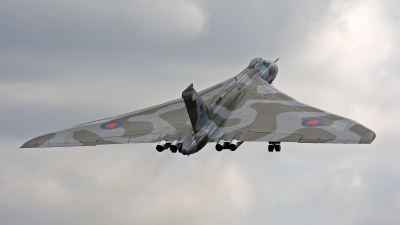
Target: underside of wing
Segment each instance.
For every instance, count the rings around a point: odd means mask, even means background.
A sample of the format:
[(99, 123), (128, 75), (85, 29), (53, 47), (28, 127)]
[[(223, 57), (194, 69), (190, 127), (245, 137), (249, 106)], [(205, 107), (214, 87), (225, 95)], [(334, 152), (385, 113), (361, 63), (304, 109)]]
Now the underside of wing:
[(214, 138), (215, 142), (223, 136), (224, 140), (231, 140), (235, 137), (243, 141), (293, 142), (308, 143), (371, 143), (375, 138), (375, 133), (364, 126), (354, 121), (301, 103), (288, 96), (269, 84), (259, 77), (254, 77), (249, 80), (242, 99), (221, 130), (220, 135)]
[[(172, 142), (174, 140), (181, 140), (192, 131), (192, 129), (186, 109), (182, 99), (176, 99), (176, 100), (152, 107), (118, 116), (104, 119), (82, 124), (59, 131), (43, 135), (33, 139), (23, 144), (22, 148), (59, 147), (82, 146), (89, 146), (107, 144), (140, 143), (155, 143), (161, 139)], [(200, 92), (200, 96), (208, 103), (214, 101), (221, 92), (232, 82), (232, 78)]]

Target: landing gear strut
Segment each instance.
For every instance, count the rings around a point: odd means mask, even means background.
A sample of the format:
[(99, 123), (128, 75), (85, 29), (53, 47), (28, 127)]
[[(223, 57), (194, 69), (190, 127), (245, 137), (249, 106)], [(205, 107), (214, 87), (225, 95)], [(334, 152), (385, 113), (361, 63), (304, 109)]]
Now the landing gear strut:
[(276, 152), (280, 152), (281, 148), (280, 142), (269, 142), (268, 150), (269, 152), (273, 152), (274, 148)]

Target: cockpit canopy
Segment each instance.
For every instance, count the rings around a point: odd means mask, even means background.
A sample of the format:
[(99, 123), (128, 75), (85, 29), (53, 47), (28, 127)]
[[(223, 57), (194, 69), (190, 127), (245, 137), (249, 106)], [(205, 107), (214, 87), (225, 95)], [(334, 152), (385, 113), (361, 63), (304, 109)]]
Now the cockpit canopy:
[(248, 67), (250, 69), (254, 68), (259, 65), (259, 64), (263, 62), (263, 59), (261, 58), (254, 58), (250, 63)]
[(250, 63), (248, 67), (250, 69), (254, 68), (262, 64), (262, 63), (268, 68), (270, 66), (271, 62), (269, 61), (264, 60), (261, 58), (254, 58)]
[(278, 68), (275, 62), (278, 60), (278, 59), (274, 62), (260, 58), (254, 58), (250, 63), (248, 67), (251, 71), (253, 68), (258, 75), (260, 77), (264, 80), (271, 84), (276, 77), (278, 72)]

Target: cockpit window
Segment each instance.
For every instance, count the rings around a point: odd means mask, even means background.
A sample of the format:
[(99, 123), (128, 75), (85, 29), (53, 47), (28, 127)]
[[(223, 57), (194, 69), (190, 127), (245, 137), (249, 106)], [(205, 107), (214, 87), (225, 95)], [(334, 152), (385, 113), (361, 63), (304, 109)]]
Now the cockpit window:
[(248, 67), (250, 69), (254, 68), (259, 65), (259, 64), (263, 62), (264, 61), (260, 58), (256, 58), (254, 59), (253, 59), (250, 63)]

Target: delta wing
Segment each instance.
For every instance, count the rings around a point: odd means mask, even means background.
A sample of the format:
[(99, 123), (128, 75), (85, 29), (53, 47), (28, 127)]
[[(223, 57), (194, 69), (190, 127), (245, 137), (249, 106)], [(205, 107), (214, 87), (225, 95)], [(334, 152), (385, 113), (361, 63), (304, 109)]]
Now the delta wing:
[(375, 137), (375, 133), (362, 125), (354, 121), (307, 105), (297, 101), (280, 91), (257, 75), (249, 75), (243, 74), (237, 79), (243, 80), (242, 76), (246, 77), (245, 81), (237, 84), (239, 89), (243, 91), (240, 101), (233, 109), (222, 105), (219, 107), (225, 107), (232, 112), (220, 131), (218, 136), (213, 138), (215, 142), (219, 139), (230, 140), (235, 137), (241, 141), (280, 142), (321, 143), (371, 143)]
[[(183, 140), (192, 130), (192, 129), (186, 109), (182, 99), (181, 98), (160, 105), (118, 116), (95, 121), (78, 125), (62, 130), (37, 137), (23, 144), (22, 148), (60, 147), (81, 146), (89, 146), (107, 144), (140, 143), (154, 143), (161, 139), (172, 142), (174, 140)], [(207, 102), (211, 102), (232, 82), (232, 78), (200, 92), (200, 96)]]

